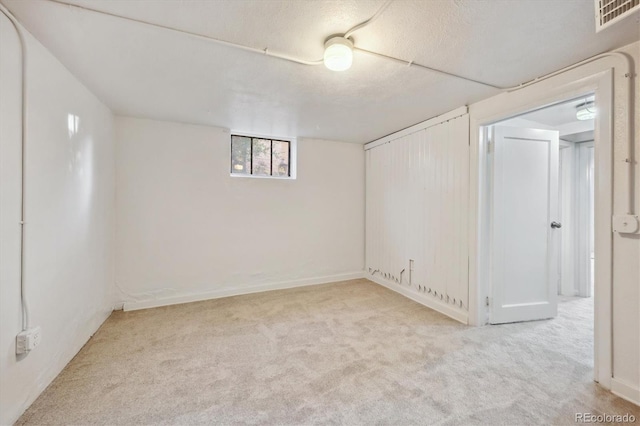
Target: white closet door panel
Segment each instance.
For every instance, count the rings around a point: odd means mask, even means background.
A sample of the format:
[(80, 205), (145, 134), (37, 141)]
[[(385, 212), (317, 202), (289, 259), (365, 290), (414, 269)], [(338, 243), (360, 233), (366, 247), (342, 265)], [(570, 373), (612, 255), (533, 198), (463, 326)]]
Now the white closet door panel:
[[(402, 137), (367, 151), (367, 199), (366, 204), (367, 248), (366, 253), (367, 271), (378, 280), (402, 288), (404, 293), (446, 313), (456, 310), (466, 312), (468, 304), (467, 208), (469, 191), (468, 184), (469, 127), (468, 114)], [(458, 319), (464, 316), (455, 314)]]

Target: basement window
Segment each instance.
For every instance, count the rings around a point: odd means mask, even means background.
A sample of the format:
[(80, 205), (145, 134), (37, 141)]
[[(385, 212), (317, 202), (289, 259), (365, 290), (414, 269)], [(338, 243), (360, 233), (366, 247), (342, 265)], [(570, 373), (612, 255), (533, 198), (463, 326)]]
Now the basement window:
[(231, 174), (239, 176), (267, 177), (278, 178), (291, 178), (291, 141), (239, 135), (231, 135)]

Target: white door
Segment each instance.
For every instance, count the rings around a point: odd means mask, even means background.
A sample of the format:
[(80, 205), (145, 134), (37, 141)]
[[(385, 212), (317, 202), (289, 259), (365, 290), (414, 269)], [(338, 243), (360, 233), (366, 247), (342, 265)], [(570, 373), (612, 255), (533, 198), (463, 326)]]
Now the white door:
[(492, 159), (491, 250), (491, 286), (490, 323), (494, 324), (551, 318), (557, 316), (557, 294), (559, 259), (559, 232), (558, 179), (559, 135), (557, 131), (494, 126), (494, 138), (491, 143)]

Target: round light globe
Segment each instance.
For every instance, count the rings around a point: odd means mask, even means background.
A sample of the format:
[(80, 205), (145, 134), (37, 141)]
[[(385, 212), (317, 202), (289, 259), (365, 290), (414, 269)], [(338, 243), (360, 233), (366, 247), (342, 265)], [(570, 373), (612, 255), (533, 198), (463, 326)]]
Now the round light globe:
[(324, 65), (329, 69), (333, 71), (343, 71), (348, 69), (351, 67), (353, 59), (353, 43), (349, 40), (343, 37), (334, 37), (326, 41), (325, 45), (324, 60)]
[(593, 101), (588, 101), (577, 106), (576, 111), (576, 118), (581, 121), (594, 119), (597, 113), (595, 105)]

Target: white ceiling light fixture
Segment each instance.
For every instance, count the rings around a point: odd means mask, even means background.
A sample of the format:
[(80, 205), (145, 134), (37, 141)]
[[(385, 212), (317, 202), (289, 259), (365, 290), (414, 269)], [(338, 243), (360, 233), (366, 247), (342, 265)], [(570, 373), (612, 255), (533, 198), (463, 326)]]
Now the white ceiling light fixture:
[(576, 118), (581, 121), (591, 120), (595, 118), (597, 110), (593, 101), (585, 101), (584, 103), (577, 105), (576, 110)]
[[(402, 63), (409, 66), (413, 66), (478, 84), (500, 90), (518, 90), (526, 86), (523, 84), (512, 87), (503, 87), (477, 80), (410, 61), (379, 53), (354, 46), (350, 38), (352, 34), (369, 25), (381, 16), (384, 11), (395, 0), (387, 0), (371, 18), (353, 27), (342, 36), (333, 37), (325, 42), (325, 54), (323, 58), (318, 60), (307, 60), (272, 51), (266, 47), (260, 48), (248, 46), (201, 34), (143, 20), (100, 10), (62, 0), (48, 0), (49, 2), (73, 8), (116, 18), (201, 39), (229, 47), (272, 57), (303, 65), (316, 66), (324, 63), (329, 70), (342, 71), (350, 68), (353, 58), (353, 51), (357, 50), (362, 53)], [(332, 39), (338, 39), (342, 49), (342, 59), (338, 60), (327, 56), (333, 56), (333, 49), (339, 49), (335, 47), (329, 50)], [(583, 64), (601, 58), (597, 56), (576, 64), (572, 65), (571, 69)], [(614, 52), (602, 54), (602, 56), (619, 55), (630, 61), (623, 53)], [(540, 81), (540, 79), (527, 83), (530, 84)], [(556, 75), (551, 73), (547, 78)], [(332, 64), (342, 64), (341, 66)]]
[(329, 70), (336, 71), (345, 71), (351, 67), (353, 60), (353, 42), (346, 38), (341, 36), (337, 36), (329, 39), (325, 42), (325, 50), (323, 60), (324, 64)]

